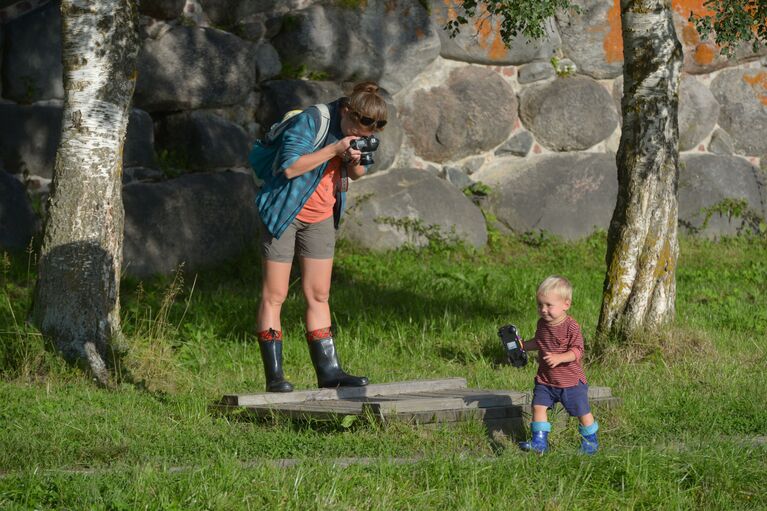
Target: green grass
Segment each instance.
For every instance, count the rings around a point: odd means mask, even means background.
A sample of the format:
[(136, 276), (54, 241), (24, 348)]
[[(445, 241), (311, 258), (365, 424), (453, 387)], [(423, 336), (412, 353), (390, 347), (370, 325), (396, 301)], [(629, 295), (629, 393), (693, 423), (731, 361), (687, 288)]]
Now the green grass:
[[(767, 363), (767, 308), (762, 291), (767, 280), (766, 243), (735, 238), (717, 242), (683, 239), (677, 282), (677, 324), (665, 332), (587, 359), (586, 371), (592, 385), (609, 386), (624, 401), (620, 409), (597, 410), (602, 448), (596, 457), (579, 457), (574, 422), (552, 432), (553, 451), (544, 457), (524, 455), (511, 444), (489, 440), (480, 423), (470, 422), (454, 427), (382, 426), (369, 421), (296, 423), (284, 420), (257, 422), (209, 413), (208, 405), (226, 393), (263, 391), (261, 360), (253, 336), (260, 278), (258, 257), (247, 257), (227, 268), (141, 283), (126, 280), (121, 288), (124, 328), (133, 350), (123, 369), (139, 384), (121, 383), (113, 390), (100, 389), (48, 351), (37, 332), (25, 323), (35, 276), (29, 254), (3, 257), (0, 289), (0, 509), (511, 509), (767, 509), (767, 408), (767, 384), (763, 369)], [(438, 245), (430, 250), (375, 254), (342, 244), (337, 258), (331, 301), (344, 368), (377, 382), (461, 376), (473, 387), (530, 390), (536, 364), (519, 370), (503, 364), (496, 329), (512, 321), (529, 337), (536, 326), (535, 287), (545, 276), (556, 272), (570, 277), (575, 287), (572, 315), (582, 324), (589, 350), (600, 308), (605, 246), (604, 233), (575, 244), (544, 237), (494, 238), (493, 248), (480, 252)], [(296, 282), (284, 307), (285, 372), (299, 390), (316, 384), (303, 337), (303, 300)], [(340, 461), (349, 457), (359, 461), (348, 466)]]

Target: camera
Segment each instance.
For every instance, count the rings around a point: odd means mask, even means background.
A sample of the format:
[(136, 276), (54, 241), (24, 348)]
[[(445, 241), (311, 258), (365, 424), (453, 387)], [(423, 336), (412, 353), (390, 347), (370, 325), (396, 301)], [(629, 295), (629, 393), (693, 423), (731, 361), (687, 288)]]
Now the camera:
[(511, 365), (518, 368), (523, 367), (528, 363), (528, 355), (524, 348), (524, 344), (518, 329), (515, 325), (510, 324), (501, 327), (498, 332), (498, 335), (505, 352), (507, 359)]
[(350, 147), (361, 152), (360, 165), (370, 165), (374, 164), (372, 153), (377, 150), (380, 140), (373, 135), (358, 138), (350, 142)]

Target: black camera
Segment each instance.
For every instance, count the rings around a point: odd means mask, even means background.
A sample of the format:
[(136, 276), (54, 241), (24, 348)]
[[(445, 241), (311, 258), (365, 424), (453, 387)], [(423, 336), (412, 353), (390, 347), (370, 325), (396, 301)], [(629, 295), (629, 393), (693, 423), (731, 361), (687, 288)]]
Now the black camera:
[(511, 365), (518, 368), (526, 365), (528, 361), (528, 355), (524, 348), (524, 344), (518, 329), (515, 325), (510, 324), (500, 327), (498, 334), (505, 352), (507, 359)]
[(361, 152), (360, 165), (370, 165), (374, 164), (372, 153), (377, 150), (380, 143), (379, 139), (374, 136), (376, 135), (370, 135), (370, 136), (358, 138), (350, 142), (350, 147)]

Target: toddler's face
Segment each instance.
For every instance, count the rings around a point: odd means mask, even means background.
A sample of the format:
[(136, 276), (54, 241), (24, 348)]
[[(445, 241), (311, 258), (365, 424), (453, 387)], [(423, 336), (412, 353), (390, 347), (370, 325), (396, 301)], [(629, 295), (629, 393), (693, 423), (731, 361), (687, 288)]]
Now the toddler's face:
[(537, 296), (538, 312), (540, 317), (549, 324), (558, 324), (566, 318), (566, 311), (569, 309), (571, 304), (570, 300), (563, 299), (558, 293), (545, 293)]

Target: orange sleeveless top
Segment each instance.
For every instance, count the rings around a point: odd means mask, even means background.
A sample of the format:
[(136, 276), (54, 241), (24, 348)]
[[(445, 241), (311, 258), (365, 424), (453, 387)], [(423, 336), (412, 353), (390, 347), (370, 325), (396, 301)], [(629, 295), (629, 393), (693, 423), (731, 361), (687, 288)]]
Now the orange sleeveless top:
[(336, 156), (330, 160), (318, 185), (299, 213), (296, 218), (301, 221), (307, 223), (317, 223), (330, 218), (333, 214), (333, 208), (335, 204), (335, 193), (337, 181), (340, 180), (341, 157)]

